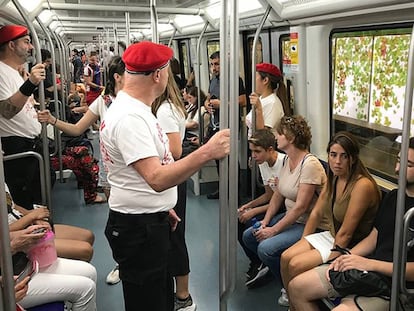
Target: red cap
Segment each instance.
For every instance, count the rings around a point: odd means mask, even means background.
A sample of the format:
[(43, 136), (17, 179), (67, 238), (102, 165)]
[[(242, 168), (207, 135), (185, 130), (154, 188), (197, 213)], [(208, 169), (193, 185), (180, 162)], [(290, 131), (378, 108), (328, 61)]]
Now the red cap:
[(26, 27), (19, 25), (6, 25), (0, 28), (0, 44), (1, 44), (17, 39), (26, 35), (28, 35), (28, 30)]
[(131, 45), (126, 49), (121, 59), (125, 62), (126, 71), (133, 74), (136, 73), (140, 73), (151, 72), (161, 68), (167, 64), (173, 55), (173, 50), (165, 45), (153, 43), (149, 41), (144, 41)]
[(281, 77), (282, 75), (282, 74), (279, 68), (276, 66), (272, 64), (268, 63), (261, 63), (256, 65), (256, 71), (268, 73), (277, 77)]

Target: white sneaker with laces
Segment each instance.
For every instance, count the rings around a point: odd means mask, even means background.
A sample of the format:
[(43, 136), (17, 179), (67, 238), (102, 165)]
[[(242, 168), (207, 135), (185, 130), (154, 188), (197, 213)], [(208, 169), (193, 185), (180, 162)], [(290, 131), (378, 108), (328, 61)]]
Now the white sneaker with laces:
[(109, 273), (107, 276), (106, 281), (107, 284), (113, 285), (118, 283), (119, 281), (120, 283), (119, 270), (119, 265), (116, 265)]
[(278, 304), (282, 306), (289, 307), (289, 301), (287, 293), (285, 289), (283, 287), (281, 290), (281, 295), (278, 300)]

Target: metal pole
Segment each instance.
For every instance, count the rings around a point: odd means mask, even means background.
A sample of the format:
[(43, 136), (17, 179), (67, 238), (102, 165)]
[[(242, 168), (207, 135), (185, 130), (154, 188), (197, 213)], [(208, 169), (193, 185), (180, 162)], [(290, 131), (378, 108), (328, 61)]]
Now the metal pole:
[(130, 44), (130, 16), (129, 12), (125, 12), (126, 31), (126, 46), (127, 48)]
[[(53, 41), (49, 33), (48, 29), (44, 26), (39, 17), (36, 17), (37, 22), (41, 27), (49, 43), (50, 50), (52, 59), (52, 71), (53, 83), (54, 89), (53, 87), (54, 102), (56, 117), (60, 119), (59, 109), (55, 109), (58, 107), (57, 103), (58, 99), (58, 95), (56, 79), (56, 58)], [(63, 176), (62, 172), (63, 168), (62, 157), (61, 145), (60, 132), (55, 128), (54, 134), (54, 138), (56, 149), (55, 151), (58, 155), (60, 165), (60, 182), (63, 183)], [(63, 89), (64, 85), (61, 78), (61, 88)], [(52, 208), (50, 205), (49, 208), (52, 214)], [(49, 104), (53, 103), (51, 101)]]
[(115, 55), (120, 55), (119, 50), (118, 39), (117, 28), (117, 24), (115, 23), (113, 24), (114, 36), (114, 51)]
[[(228, 175), (228, 156), (224, 159), (220, 160), (219, 170), (220, 174), (219, 188), (220, 198), (220, 215), (219, 254), (219, 289), (220, 311), (227, 311), (227, 303), (229, 296), (229, 257), (228, 248), (229, 234), (228, 221), (229, 217), (228, 206), (228, 181), (226, 178)], [(223, 129), (228, 127), (228, 115), (229, 91), (228, 87), (229, 75), (229, 66), (228, 52), (229, 50), (227, 42), (228, 34), (228, 22), (229, 24), (228, 13), (227, 0), (221, 0), (222, 12), (220, 22), (220, 127)]]
[[(41, 135), (43, 144), (43, 153), (44, 165), (46, 181), (46, 195), (47, 201), (41, 202), (50, 207), (52, 206), (51, 195), (51, 179), (50, 172), (49, 151), (49, 147), (47, 134), (46, 123), (43, 123)], [(33, 43), (36, 53), (36, 62), (41, 64), (41, 58), (40, 45), (38, 37), (34, 27), (32, 23), (28, 18), (27, 13), (17, 0), (12, 0), (17, 9), (22, 16), (30, 31), (32, 37)], [(45, 103), (44, 84), (42, 80), (38, 87), (39, 95), (40, 109), (43, 110), (45, 109)]]
[(414, 82), (413, 78), (414, 68), (414, 27), (413, 25), (408, 60), (408, 64), (407, 79), (405, 93), (404, 109), (402, 141), (400, 155), (400, 167), (398, 185), (397, 201), (395, 227), (393, 260), (392, 289), (390, 305), (391, 311), (399, 310), (399, 295), (401, 287), (399, 279), (405, 274), (402, 255), (403, 221), (403, 217), (405, 213), (406, 178), (406, 174), (408, 158), (408, 151), (410, 131), (411, 115), (413, 92), (412, 86)]
[[(255, 92), (256, 88), (256, 58), (257, 50), (256, 52), (257, 43), (259, 39), (261, 31), (268, 16), (272, 8), (269, 4), (265, 12), (256, 31), (253, 42), (252, 49), (252, 81), (251, 79), (252, 87), (252, 92)], [(252, 159), (251, 174), (251, 187), (252, 201), (256, 196), (256, 187), (257, 171), (257, 167), (256, 163), (254, 159)], [(251, 109), (252, 115), (252, 133), (254, 133), (256, 129), (256, 110), (254, 105)]]
[(0, 310), (11, 311), (16, 311), (15, 301), (15, 297), (14, 286), (12, 257), (10, 245), (10, 239), (8, 221), (8, 212), (7, 208), (5, 187), (3, 158), (3, 154), (0, 152), (0, 205), (1, 203), (0, 212), (0, 231), (1, 237), (0, 241), (1, 245), (0, 247), (1, 255), (1, 273), (2, 277), (1, 296), (2, 300), (0, 306)]
[(150, 0), (151, 12), (151, 20), (152, 38), (152, 42), (158, 43), (159, 42), (158, 25), (158, 19), (156, 7), (156, 0)]
[(239, 106), (239, 45), (239, 25), (238, 0), (230, 0), (230, 35), (229, 74), (230, 78), (229, 103), (229, 111), (231, 135), (231, 148), (229, 160), (229, 178), (232, 182), (232, 186), (229, 190), (229, 218), (228, 220), (229, 224), (228, 228), (229, 234), (228, 240), (229, 268), (229, 294), (234, 291), (235, 287), (237, 270), (237, 219), (238, 197), (238, 172), (239, 168), (238, 163), (238, 150)]
[(201, 92), (201, 56), (200, 52), (201, 48), (201, 42), (209, 24), (209, 22), (206, 22), (199, 37), (198, 37), (196, 49), (196, 57), (197, 61), (196, 66), (196, 73), (195, 80), (196, 78), (195, 84), (197, 87), (198, 108), (197, 114), (198, 112), (199, 122), (199, 136), (200, 144), (202, 144), (204, 136), (204, 120), (203, 115), (201, 112), (201, 107), (205, 104), (200, 102)]
[(174, 30), (170, 38), (168, 43), (168, 47), (171, 47), (172, 43), (173, 40), (176, 34), (177, 30), (175, 27)]

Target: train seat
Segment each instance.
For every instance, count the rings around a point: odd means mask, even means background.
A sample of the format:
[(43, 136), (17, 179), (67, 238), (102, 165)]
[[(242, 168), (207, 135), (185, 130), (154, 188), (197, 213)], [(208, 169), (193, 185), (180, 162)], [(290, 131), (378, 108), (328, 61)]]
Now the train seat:
[(42, 305), (25, 309), (28, 311), (64, 311), (65, 308), (64, 303), (65, 302), (54, 302), (52, 303), (44, 304)]

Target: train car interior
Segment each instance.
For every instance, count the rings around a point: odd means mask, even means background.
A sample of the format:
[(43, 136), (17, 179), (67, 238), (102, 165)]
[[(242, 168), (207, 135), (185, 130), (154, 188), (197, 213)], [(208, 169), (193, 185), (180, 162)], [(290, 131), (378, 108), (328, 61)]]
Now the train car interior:
[[(50, 51), (51, 76), (50, 81), (53, 90), (38, 93), (36, 110), (50, 109), (52, 122), (42, 124), (42, 160), (42, 202), (48, 206), (54, 224), (65, 224), (85, 228), (93, 232), (95, 238), (91, 263), (96, 269), (96, 311), (124, 310), (122, 281), (112, 286), (106, 283), (107, 276), (115, 264), (110, 247), (104, 233), (110, 208), (102, 186), (96, 199), (87, 199), (85, 182), (80, 182), (75, 167), (69, 168), (62, 153), (72, 140), (54, 125), (60, 120), (77, 123), (89, 107), (72, 101), (75, 96), (82, 103), (86, 80), (75, 81), (74, 59), (95, 56), (99, 65), (100, 85), (104, 86), (110, 78), (108, 71), (113, 56), (122, 56), (127, 48), (138, 42), (149, 41), (169, 46), (178, 62), (177, 75), (185, 92), (197, 85), (197, 98), (202, 98), (201, 91), (210, 97), (210, 80), (214, 78), (210, 56), (219, 50), (221, 55), (220, 82), (223, 86), (221, 100), (229, 103), (220, 110), (220, 127), (231, 129), (231, 149), (229, 157), (217, 163), (212, 159), (187, 180), (186, 240), (190, 263), (189, 291), (199, 311), (290, 310), (277, 302), (284, 283), (269, 276), (255, 286), (246, 286), (246, 272), (249, 267), (249, 260), (236, 240), (237, 224), (237, 208), (265, 192), (257, 164), (251, 158), (246, 121), (247, 114), (255, 109), (248, 96), (257, 90), (256, 64), (269, 63), (277, 66), (283, 75), (282, 83), (286, 86), (288, 105), (294, 115), (302, 115), (311, 128), (312, 137), (309, 151), (328, 167), (327, 145), (333, 135), (341, 131), (352, 133), (359, 144), (359, 157), (372, 175), (384, 195), (393, 189), (405, 187), (405, 174), (396, 175), (395, 168), (399, 160), (404, 168), (408, 161), (401, 151), (408, 147), (408, 138), (414, 136), (414, 120), (412, 116), (412, 76), (414, 72), (414, 1), (400, 0), (129, 0), (0, 0), (0, 25), (23, 25), (29, 29), (33, 49), (24, 66), (28, 72), (42, 61), (41, 49)], [(96, 165), (102, 159), (99, 128), (103, 120), (97, 120), (78, 141)], [(206, 134), (214, 123), (214, 116), (198, 101), (196, 135), (201, 145), (207, 143)], [(10, 269), (2, 269), (2, 277), (8, 280), (0, 295), (0, 310), (16, 310)], [(404, 266), (401, 254), (408, 231), (403, 228), (404, 211), (401, 204), (395, 226), (400, 240), (393, 258), (399, 258), (395, 265)], [(8, 235), (6, 198), (3, 191), (4, 173), (0, 165), (0, 199), (2, 236)], [(10, 264), (10, 239), (2, 239), (2, 267)], [(402, 285), (393, 283), (390, 310), (402, 310), (396, 301)], [(332, 301), (318, 302), (321, 310), (333, 309)], [(245, 105), (237, 105), (238, 96), (245, 96)], [(64, 310), (61, 304), (57, 309), (26, 309), (31, 310)], [(2, 53), (4, 39), (0, 37), (0, 58)], [(240, 92), (239, 77), (243, 81), (244, 92)], [(403, 275), (399, 268), (392, 277)], [(6, 154), (1, 162), (13, 159)], [(54, 167), (52, 179), (47, 171)], [(65, 310), (72, 310), (69, 304)]]

